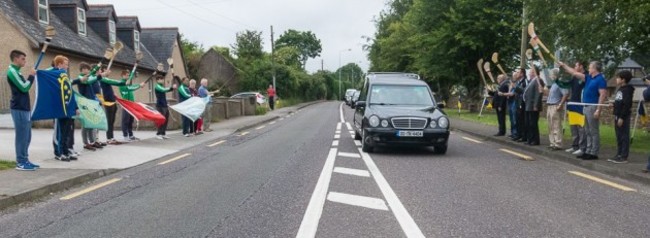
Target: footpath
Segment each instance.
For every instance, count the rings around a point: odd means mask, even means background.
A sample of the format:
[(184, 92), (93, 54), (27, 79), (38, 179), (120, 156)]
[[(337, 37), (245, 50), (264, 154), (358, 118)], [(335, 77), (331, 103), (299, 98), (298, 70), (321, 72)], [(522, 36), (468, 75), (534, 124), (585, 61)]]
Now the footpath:
[[(59, 192), (116, 172), (143, 164), (200, 144), (216, 140), (222, 137), (266, 123), (303, 108), (321, 102), (316, 101), (278, 109), (259, 116), (243, 116), (210, 124), (213, 131), (187, 138), (182, 135), (180, 130), (167, 131), (171, 139), (161, 140), (155, 138), (155, 131), (134, 131), (134, 135), (142, 140), (118, 145), (111, 145), (93, 152), (83, 150), (81, 140), (81, 130), (75, 130), (75, 150), (82, 153), (78, 161), (64, 162), (54, 160), (52, 141), (52, 129), (32, 129), (32, 139), (29, 151), (29, 156), (31, 161), (42, 166), (36, 171), (19, 171), (12, 169), (0, 171), (0, 210), (8, 207), (35, 200), (53, 193)], [(13, 144), (15, 134), (10, 115), (4, 114), (0, 116), (0, 159), (7, 160), (15, 160), (15, 150)], [(120, 129), (115, 129), (115, 135), (118, 140), (122, 138)], [(100, 132), (100, 141), (105, 141), (105, 133)]]
[(604, 174), (650, 185), (650, 174), (641, 172), (647, 164), (649, 155), (636, 153), (631, 152), (628, 158), (629, 163), (625, 164), (615, 164), (607, 161), (607, 159), (612, 158), (616, 155), (616, 148), (606, 147), (600, 149), (599, 160), (582, 160), (571, 154), (564, 151), (569, 143), (568, 141), (564, 141), (564, 149), (555, 151), (548, 148), (549, 144), (547, 135), (540, 138), (541, 144), (538, 146), (530, 146), (523, 143), (512, 141), (509, 137), (505, 136), (497, 137), (493, 136), (497, 131), (496, 127), (456, 118), (451, 123), (451, 127), (454, 129), (481, 139), (494, 142), (518, 149), (533, 157), (540, 155), (551, 159), (575, 165), (590, 170), (602, 173)]

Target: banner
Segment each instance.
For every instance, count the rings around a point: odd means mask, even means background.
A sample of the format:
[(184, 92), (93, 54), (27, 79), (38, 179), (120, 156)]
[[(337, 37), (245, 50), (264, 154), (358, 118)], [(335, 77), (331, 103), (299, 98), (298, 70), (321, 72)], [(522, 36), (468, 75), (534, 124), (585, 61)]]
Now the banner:
[(197, 97), (193, 97), (170, 107), (171, 108), (189, 119), (194, 122), (200, 118), (206, 108), (207, 102), (205, 99)]
[(103, 108), (98, 101), (85, 98), (82, 95), (75, 92), (75, 97), (80, 114), (79, 119), (81, 123), (83, 128), (90, 129), (97, 129), (106, 131), (108, 126), (106, 114)]
[(137, 121), (144, 120), (153, 121), (157, 127), (158, 127), (165, 123), (165, 117), (161, 114), (155, 109), (145, 104), (137, 102), (133, 102), (117, 98), (116, 100), (125, 111), (134, 117)]
[(61, 118), (70, 118), (75, 116), (77, 107), (72, 88), (71, 83), (66, 72), (62, 70), (53, 69), (55, 70), (38, 70), (35, 79), (35, 98), (34, 105), (32, 109), (31, 117), (32, 121)]
[(579, 105), (568, 105), (567, 108), (567, 116), (569, 125), (573, 125), (584, 126), (585, 122), (585, 117), (583, 114), (583, 107)]

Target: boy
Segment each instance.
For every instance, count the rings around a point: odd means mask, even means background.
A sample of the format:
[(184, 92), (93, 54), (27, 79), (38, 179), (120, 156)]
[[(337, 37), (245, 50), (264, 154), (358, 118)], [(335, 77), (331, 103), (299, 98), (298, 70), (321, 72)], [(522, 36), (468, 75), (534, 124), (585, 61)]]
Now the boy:
[(177, 86), (175, 83), (171, 88), (164, 88), (164, 76), (156, 76), (155, 94), (156, 98), (156, 108), (165, 118), (165, 123), (158, 128), (156, 135), (157, 139), (170, 139), (170, 137), (166, 136), (166, 131), (168, 123), (169, 111), (166, 97), (166, 93), (173, 91)]
[[(188, 87), (188, 81), (189, 81), (187, 77), (184, 77), (181, 82), (181, 83), (178, 88), (179, 98), (179, 103), (184, 101), (190, 98), (191, 97), (191, 93)], [(194, 133), (192, 121), (188, 118), (184, 116), (182, 116), (182, 132), (185, 137), (189, 137), (190, 136)]]
[(630, 136), (630, 119), (631, 115), (632, 99), (634, 92), (634, 87), (628, 84), (633, 76), (629, 70), (621, 70), (617, 75), (616, 81), (619, 88), (616, 93), (613, 106), (614, 110), (613, 109), (616, 136), (617, 140), (617, 155), (613, 158), (608, 160), (608, 161), (619, 164), (628, 162), (627, 159), (629, 154)]
[(116, 98), (115, 94), (113, 90), (113, 86), (126, 86), (126, 81), (128, 80), (129, 72), (124, 70), (121, 74), (121, 79), (119, 80), (111, 79), (106, 77), (102, 77), (100, 84), (103, 95), (104, 100), (103, 104), (106, 113), (108, 126), (106, 133), (107, 141), (108, 144), (117, 145), (122, 144), (114, 138), (114, 126), (117, 109)]
[(7, 72), (7, 78), (11, 91), (12, 95), (10, 104), (11, 114), (13, 120), (15, 131), (15, 142), (16, 160), (17, 164), (15, 169), (21, 171), (33, 171), (41, 166), (31, 163), (28, 159), (28, 150), (31, 140), (31, 127), (32, 125), (30, 117), (30, 97), (29, 93), (34, 81), (36, 72), (35, 69), (31, 69), (27, 80), (20, 74), (20, 69), (26, 65), (26, 54), (18, 50), (13, 50), (10, 54), (11, 63)]
[[(135, 70), (130, 72), (130, 74), (128, 70), (123, 70), (122, 75), (128, 74), (129, 75), (128, 79), (123, 79), (124, 85), (119, 87), (120, 92), (123, 100), (134, 101), (134, 96), (133, 92), (139, 89), (144, 86), (144, 82), (136, 85), (128, 85), (133, 79), (135, 74)], [(122, 115), (122, 125), (121, 123), (123, 135), (126, 142), (140, 140), (133, 135), (133, 126), (134, 118), (129, 113), (125, 112)]]
[[(80, 94), (89, 99), (96, 100), (95, 91), (93, 84), (98, 80), (98, 76), (96, 74), (96, 68), (91, 71), (91, 67), (88, 63), (82, 62), (79, 65), (80, 74), (77, 79), (73, 80), (73, 84), (77, 85), (78, 90)], [(94, 129), (88, 128), (82, 128), (82, 141), (84, 144), (83, 148), (87, 150), (94, 151), (98, 148), (103, 148), (95, 139)]]
[[(71, 148), (70, 143), (71, 134), (73, 133), (74, 123), (73, 118), (72, 120), (73, 115), (68, 115), (67, 117), (59, 118), (55, 119), (53, 142), (54, 152), (56, 160), (67, 162), (71, 160), (77, 160), (77, 157), (71, 153), (70, 148)], [(69, 64), (69, 60), (66, 56), (58, 55), (54, 59), (54, 66), (51, 70), (62, 70), (66, 72), (68, 71)], [(73, 93), (66, 104), (69, 107), (77, 109), (74, 93)], [(71, 83), (68, 78), (67, 84), (71, 87)]]

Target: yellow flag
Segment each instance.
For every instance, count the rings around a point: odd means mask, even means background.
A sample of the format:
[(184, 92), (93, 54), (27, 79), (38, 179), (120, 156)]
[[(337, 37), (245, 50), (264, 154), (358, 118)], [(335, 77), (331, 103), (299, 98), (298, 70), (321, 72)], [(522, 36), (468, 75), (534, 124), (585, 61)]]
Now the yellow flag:
[(577, 112), (569, 111), (568, 110), (567, 114), (569, 125), (573, 125), (584, 126), (585, 122), (585, 116), (582, 114)]

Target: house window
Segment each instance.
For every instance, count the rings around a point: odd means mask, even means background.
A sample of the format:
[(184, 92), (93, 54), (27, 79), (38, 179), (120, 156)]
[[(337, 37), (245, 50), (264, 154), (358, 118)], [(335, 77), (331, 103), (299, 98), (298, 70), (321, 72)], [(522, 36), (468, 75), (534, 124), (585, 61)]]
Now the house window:
[(109, 39), (110, 45), (114, 45), (116, 42), (116, 26), (114, 21), (110, 20), (109, 21)]
[(139, 52), (140, 50), (140, 32), (136, 31), (134, 31), (134, 48), (135, 52)]
[(78, 32), (79, 34), (84, 36), (87, 34), (86, 27), (86, 14), (84, 9), (80, 8), (77, 9), (78, 25)]
[(38, 18), (39, 22), (45, 24), (49, 24), (49, 18), (48, 1), (46, 0), (39, 0), (38, 3)]

